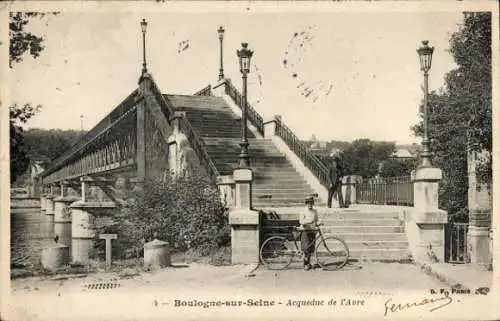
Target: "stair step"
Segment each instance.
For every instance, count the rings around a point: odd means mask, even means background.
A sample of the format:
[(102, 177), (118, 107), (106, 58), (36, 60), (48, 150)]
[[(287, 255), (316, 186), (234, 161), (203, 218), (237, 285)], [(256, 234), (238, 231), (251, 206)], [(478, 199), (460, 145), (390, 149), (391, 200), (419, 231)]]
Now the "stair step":
[(337, 219), (321, 218), (321, 220), (324, 224), (323, 228), (324, 227), (335, 226), (394, 226), (401, 227), (401, 223), (398, 219), (373, 218), (353, 219), (349, 218), (343, 219)]
[(373, 249), (408, 249), (409, 244), (405, 241), (353, 241), (351, 240), (346, 242), (350, 250)]
[(411, 260), (411, 256), (408, 249), (354, 249), (350, 251), (349, 259), (353, 259), (363, 261), (389, 261), (393, 262), (402, 261), (407, 261)]
[(305, 187), (302, 186), (298, 188), (292, 188), (289, 186), (278, 188), (267, 188), (260, 185), (254, 185), (252, 189), (254, 195), (267, 194), (271, 194), (274, 196), (275, 194), (286, 193), (311, 193), (313, 189)]
[(369, 232), (365, 233), (351, 232), (340, 232), (336, 233), (326, 232), (322, 234), (326, 237), (331, 235), (336, 236), (342, 238), (345, 242), (356, 241), (396, 241), (407, 242), (406, 234), (401, 232), (397, 233), (396, 232), (390, 233), (385, 233)]
[[(395, 212), (369, 212), (347, 209), (329, 209), (317, 207), (319, 217), (323, 220), (337, 219), (338, 220), (352, 219), (356, 220), (371, 219), (399, 219), (399, 213)], [(274, 209), (283, 220), (298, 220), (299, 216), (299, 212), (305, 208), (303, 204), (300, 209), (296, 209), (293, 213), (281, 213), (279, 209)], [(266, 209), (269, 210), (274, 210), (272, 209)]]

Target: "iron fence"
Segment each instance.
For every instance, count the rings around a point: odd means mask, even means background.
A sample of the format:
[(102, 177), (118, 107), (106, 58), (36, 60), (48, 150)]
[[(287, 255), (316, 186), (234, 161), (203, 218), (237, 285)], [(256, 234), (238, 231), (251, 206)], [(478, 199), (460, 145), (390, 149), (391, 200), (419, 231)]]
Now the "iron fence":
[(414, 203), (413, 184), (410, 176), (405, 176), (403, 177), (382, 178), (370, 179), (366, 179), (356, 186), (357, 202), (367, 204), (387, 205), (406, 206), (413, 206)]
[(446, 225), (445, 230), (445, 258), (446, 262), (451, 263), (469, 263), (470, 259), (467, 246), (467, 241), (468, 223), (451, 222)]

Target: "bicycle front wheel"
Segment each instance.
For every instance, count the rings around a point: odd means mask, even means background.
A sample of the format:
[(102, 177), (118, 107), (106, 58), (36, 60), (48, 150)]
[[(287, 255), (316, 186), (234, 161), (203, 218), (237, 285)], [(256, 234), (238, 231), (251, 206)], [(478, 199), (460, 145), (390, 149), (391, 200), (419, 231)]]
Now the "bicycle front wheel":
[(284, 269), (289, 266), (292, 260), (295, 253), (287, 244), (286, 238), (279, 236), (274, 236), (265, 240), (260, 249), (260, 258), (262, 263), (272, 270), (280, 270)]
[(336, 270), (341, 268), (347, 263), (349, 256), (349, 250), (347, 244), (341, 239), (334, 236), (330, 236), (325, 238), (321, 238), (318, 242), (315, 253), (317, 262), (320, 267), (326, 270)]

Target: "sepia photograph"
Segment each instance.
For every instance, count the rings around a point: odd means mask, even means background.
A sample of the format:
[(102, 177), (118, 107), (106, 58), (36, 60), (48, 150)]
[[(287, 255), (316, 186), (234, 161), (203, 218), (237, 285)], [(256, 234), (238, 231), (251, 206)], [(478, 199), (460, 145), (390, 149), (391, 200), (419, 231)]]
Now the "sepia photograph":
[(412, 2), (277, 2), (185, 2), (117, 3), (73, 2), (46, 3), (42, 2), (11, 3), (2, 7), (2, 125), (2, 268), (1, 320), (252, 320), (413, 319), (498, 320), (498, 216), (493, 209), (498, 207), (498, 141), (498, 94), (499, 22), (498, 5), (495, 1), (422, 3)]

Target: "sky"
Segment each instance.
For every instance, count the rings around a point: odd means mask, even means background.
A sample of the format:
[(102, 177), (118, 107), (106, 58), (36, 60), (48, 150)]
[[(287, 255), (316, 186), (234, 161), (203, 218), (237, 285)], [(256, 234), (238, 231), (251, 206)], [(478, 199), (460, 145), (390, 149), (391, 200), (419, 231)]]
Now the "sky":
[(83, 114), (83, 128), (88, 131), (136, 88), (142, 65), (142, 38), (139, 22), (143, 17), (148, 21), (147, 42), (147, 61), (149, 70), (165, 94), (191, 94), (217, 80), (219, 71), (219, 41), (216, 30), (220, 24), (226, 29), (224, 40), (224, 73), (240, 89), (242, 84), (236, 52), (245, 41), (254, 52), (248, 83), (249, 102), (265, 118), (281, 114), (286, 124), (302, 139), (309, 139), (313, 134), (320, 140), (352, 140), (360, 138), (393, 141), (404, 144), (421, 141), (413, 136), (409, 127), (418, 122), (418, 105), (423, 96), (422, 86), (423, 80), (416, 51), (422, 40), (427, 39), (435, 48), (429, 82), (431, 91), (442, 86), (445, 73), (456, 67), (448, 51), (448, 39), (462, 21), (461, 12), (412, 13), (408, 12), (298, 12), (166, 13), (105, 12), (75, 13), (64, 12), (56, 16), (33, 20), (27, 27), (31, 32), (45, 35), (44, 50), (38, 60), (27, 56), (11, 70), (11, 102), (40, 104), (44, 107), (26, 126), (32, 128), (80, 129)]

